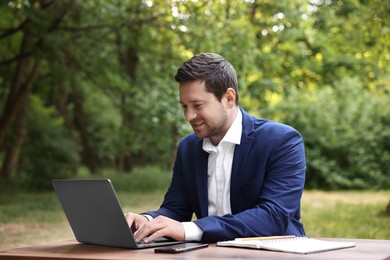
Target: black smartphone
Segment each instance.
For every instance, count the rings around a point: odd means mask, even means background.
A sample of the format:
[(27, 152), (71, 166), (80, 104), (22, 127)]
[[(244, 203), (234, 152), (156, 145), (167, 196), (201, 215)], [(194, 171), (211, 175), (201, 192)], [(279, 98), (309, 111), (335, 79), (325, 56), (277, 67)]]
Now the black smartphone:
[(208, 247), (208, 244), (196, 242), (188, 242), (186, 243), (173, 245), (169, 246), (159, 247), (154, 249), (154, 252), (157, 253), (178, 253), (191, 251), (197, 249), (204, 248)]

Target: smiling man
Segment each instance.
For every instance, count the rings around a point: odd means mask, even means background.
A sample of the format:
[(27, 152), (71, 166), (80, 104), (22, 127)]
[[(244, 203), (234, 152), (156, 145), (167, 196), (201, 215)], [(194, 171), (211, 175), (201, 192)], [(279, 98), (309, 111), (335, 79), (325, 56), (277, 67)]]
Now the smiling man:
[[(306, 168), (304, 146), (301, 135), (292, 127), (279, 123), (251, 116), (239, 107), (238, 82), (234, 67), (221, 55), (210, 53), (203, 53), (192, 57), (179, 68), (175, 77), (180, 86), (180, 100), (185, 118), (192, 126), (194, 133), (183, 138), (179, 144), (171, 184), (159, 209), (141, 214), (129, 212), (126, 216), (129, 225), (136, 228), (135, 237), (137, 241), (149, 242), (157, 238), (166, 236), (178, 240), (213, 242), (241, 237), (260, 236), (291, 235), (305, 236), (303, 225), (300, 221), (300, 201), (304, 186)], [(192, 220), (195, 213), (196, 220)]]

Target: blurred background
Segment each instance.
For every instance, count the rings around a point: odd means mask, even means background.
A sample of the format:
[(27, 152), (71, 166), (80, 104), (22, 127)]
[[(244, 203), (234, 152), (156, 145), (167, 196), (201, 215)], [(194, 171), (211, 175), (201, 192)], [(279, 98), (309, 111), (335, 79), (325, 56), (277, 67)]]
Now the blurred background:
[(95, 1), (18, 0), (2, 2), (0, 6), (0, 145), (1, 181), (15, 178), (28, 188), (41, 189), (50, 187), (47, 179), (73, 176), (82, 165), (93, 174), (108, 168), (120, 172), (130, 173), (134, 167), (152, 164), (170, 169), (178, 140), (191, 130), (185, 122), (178, 101), (178, 86), (173, 77), (177, 69), (185, 60), (198, 53), (213, 52), (223, 55), (236, 67), (240, 82), (241, 106), (254, 115), (284, 122), (298, 129), (305, 140), (308, 166), (306, 187), (330, 189), (375, 189), (390, 188), (390, 42), (390, 1), (344, 0), (292, 0), (288, 1), (250, 0), (215, 0), (211, 1), (181, 0), (163, 1), (141, 0)]
[[(134, 175), (135, 170), (153, 172), (151, 179), (140, 177), (141, 182), (156, 182), (157, 175), (169, 175), (175, 155), (178, 140), (192, 130), (184, 120), (178, 100), (178, 85), (173, 78), (177, 69), (185, 60), (200, 52), (214, 52), (222, 55), (235, 66), (239, 79), (240, 106), (254, 115), (288, 124), (299, 130), (305, 140), (307, 160), (306, 190), (346, 191), (385, 191), (384, 196), (388, 203), (390, 184), (390, 2), (379, 0), (298, 0), (281, 1), (261, 0), (42, 0), (14, 0), (0, 2), (0, 192), (3, 206), (13, 200), (7, 194), (23, 191), (52, 191), (50, 180), (56, 178), (94, 177), (109, 174), (112, 179)], [(140, 186), (148, 190), (156, 186)], [(7, 216), (11, 219), (15, 212)]]

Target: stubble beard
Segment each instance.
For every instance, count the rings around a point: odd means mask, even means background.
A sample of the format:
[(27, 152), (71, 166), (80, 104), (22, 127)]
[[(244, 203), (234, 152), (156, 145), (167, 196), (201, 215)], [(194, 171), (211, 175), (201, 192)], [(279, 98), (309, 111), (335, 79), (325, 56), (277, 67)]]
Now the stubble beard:
[(193, 128), (194, 132), (198, 138), (210, 138), (215, 137), (219, 135), (224, 135), (219, 138), (223, 138), (226, 133), (227, 129), (225, 129), (225, 126), (227, 122), (228, 118), (227, 113), (224, 109), (220, 109), (220, 110), (217, 116), (213, 118), (212, 122), (208, 121), (210, 122), (204, 120), (202, 126), (202, 131), (197, 131), (195, 127), (191, 124), (192, 128)]

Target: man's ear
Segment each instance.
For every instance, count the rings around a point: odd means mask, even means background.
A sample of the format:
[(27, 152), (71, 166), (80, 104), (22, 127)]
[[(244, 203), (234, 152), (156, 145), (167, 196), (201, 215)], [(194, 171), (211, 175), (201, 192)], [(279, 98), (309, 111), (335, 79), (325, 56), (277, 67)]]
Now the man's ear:
[(228, 108), (231, 108), (235, 106), (236, 94), (235, 90), (232, 88), (228, 88), (225, 94), (225, 98), (227, 103)]

